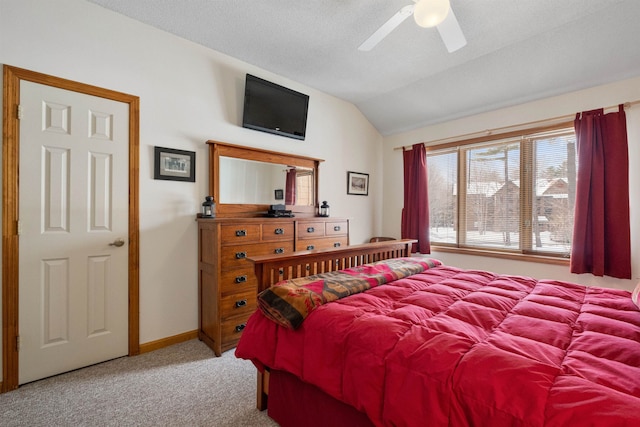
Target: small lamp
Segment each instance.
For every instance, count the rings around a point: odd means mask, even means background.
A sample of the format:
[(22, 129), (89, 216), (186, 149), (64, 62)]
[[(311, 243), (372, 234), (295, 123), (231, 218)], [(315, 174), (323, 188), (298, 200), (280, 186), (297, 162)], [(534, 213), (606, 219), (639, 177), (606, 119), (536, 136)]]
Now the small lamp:
[(214, 218), (215, 216), (215, 204), (214, 200), (212, 196), (206, 196), (205, 198), (205, 202), (202, 203), (202, 217), (210, 218)]
[(321, 206), (319, 208), (319, 216), (322, 217), (329, 217), (330, 215), (330, 207), (327, 203), (327, 201), (323, 201)]

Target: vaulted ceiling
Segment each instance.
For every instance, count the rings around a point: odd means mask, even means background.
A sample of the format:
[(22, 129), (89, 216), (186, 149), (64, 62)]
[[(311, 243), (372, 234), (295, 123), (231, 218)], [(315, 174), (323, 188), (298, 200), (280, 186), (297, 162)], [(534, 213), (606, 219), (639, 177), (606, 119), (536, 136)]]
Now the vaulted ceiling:
[(99, 5), (290, 79), (353, 103), (384, 136), (449, 120), (640, 75), (640, 0), (449, 0), (468, 44), (452, 54), (447, 51), (436, 29), (418, 27), (412, 18), (407, 19), (369, 52), (358, 51), (359, 45), (411, 0), (87, 0)]

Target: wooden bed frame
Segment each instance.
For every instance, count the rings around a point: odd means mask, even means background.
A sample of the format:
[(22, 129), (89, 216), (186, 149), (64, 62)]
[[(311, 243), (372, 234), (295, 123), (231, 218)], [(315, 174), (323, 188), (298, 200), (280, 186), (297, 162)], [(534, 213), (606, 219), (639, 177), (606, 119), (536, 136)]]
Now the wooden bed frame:
[[(291, 254), (256, 256), (247, 259), (253, 263), (258, 283), (258, 293), (282, 280), (308, 276), (325, 272), (334, 271), (387, 259), (411, 256), (411, 247), (418, 240), (403, 239), (348, 246), (341, 248), (295, 252)], [(267, 368), (264, 373), (258, 371), (257, 384), (257, 409), (262, 410), (267, 409), (267, 402), (269, 383), (269, 372)]]

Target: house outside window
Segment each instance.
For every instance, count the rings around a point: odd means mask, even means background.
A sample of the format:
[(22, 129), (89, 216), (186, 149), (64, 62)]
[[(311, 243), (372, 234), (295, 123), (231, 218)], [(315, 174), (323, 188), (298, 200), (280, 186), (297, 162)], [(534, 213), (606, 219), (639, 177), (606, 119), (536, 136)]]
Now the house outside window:
[(576, 183), (576, 140), (573, 128), (563, 128), (550, 131), (512, 135), (507, 138), (442, 147), (428, 147), (427, 156), (430, 216), (430, 239), (433, 246), (465, 248), (484, 251), (564, 257), (569, 257), (573, 227), (573, 213)]

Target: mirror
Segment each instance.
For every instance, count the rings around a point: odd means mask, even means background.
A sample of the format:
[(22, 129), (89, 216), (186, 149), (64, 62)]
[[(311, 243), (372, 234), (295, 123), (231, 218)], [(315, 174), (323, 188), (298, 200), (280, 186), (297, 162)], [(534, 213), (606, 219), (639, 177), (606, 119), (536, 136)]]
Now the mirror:
[(264, 215), (272, 204), (283, 204), (297, 217), (315, 216), (318, 203), (317, 199), (318, 165), (323, 160), (212, 141), (207, 141), (210, 146), (210, 190), (216, 202), (216, 217), (247, 217)]
[(229, 204), (278, 204), (308, 206), (314, 206), (314, 170), (307, 167), (296, 166), (272, 163), (221, 156), (219, 160), (219, 189), (220, 193), (218, 203)]

